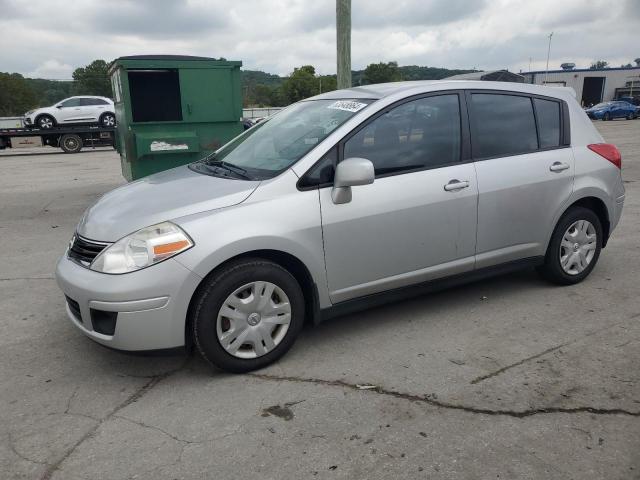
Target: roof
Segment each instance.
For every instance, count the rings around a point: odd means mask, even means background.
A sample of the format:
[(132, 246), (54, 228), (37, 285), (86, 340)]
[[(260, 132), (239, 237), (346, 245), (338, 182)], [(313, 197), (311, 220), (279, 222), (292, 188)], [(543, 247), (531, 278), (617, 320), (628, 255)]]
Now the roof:
[(149, 68), (153, 69), (180, 68), (216, 68), (223, 67), (240, 68), (243, 62), (239, 61), (219, 60), (215, 58), (207, 57), (183, 55), (133, 55), (120, 57), (112, 61), (109, 65), (109, 74), (119, 67), (127, 69), (145, 69)]
[(123, 56), (116, 59), (116, 60), (159, 60), (182, 61), (217, 61), (218, 59), (210, 57), (195, 56), (185, 55), (133, 55), (131, 56)]
[(562, 70), (564, 69), (556, 70), (549, 70), (548, 72), (544, 70), (537, 71), (521, 72), (521, 75), (534, 74), (557, 73), (564, 73), (587, 72), (599, 72), (618, 71), (622, 70), (633, 71), (640, 71), (640, 67), (618, 67), (614, 68), (604, 68), (594, 69), (588, 68), (578, 69)]
[(306, 100), (357, 99), (379, 99), (404, 92), (410, 94), (417, 94), (430, 91), (464, 89), (477, 89), (511, 91), (530, 93), (555, 97), (575, 96), (573, 89), (565, 87), (545, 86), (531, 84), (527, 83), (471, 80), (458, 80), (444, 79), (438, 80), (406, 81), (375, 84), (332, 91), (315, 96)]

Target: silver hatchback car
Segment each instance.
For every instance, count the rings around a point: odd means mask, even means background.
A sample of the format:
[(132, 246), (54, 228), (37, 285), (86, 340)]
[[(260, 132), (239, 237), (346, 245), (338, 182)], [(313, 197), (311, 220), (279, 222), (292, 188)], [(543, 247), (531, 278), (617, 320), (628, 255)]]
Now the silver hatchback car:
[(620, 217), (624, 200), (620, 155), (616, 147), (605, 143), (577, 103), (572, 90), (521, 84), (461, 81), (385, 83), (326, 93), (295, 104), (249, 130), (203, 160), (148, 177), (109, 192), (87, 210), (56, 270), (57, 280), (66, 297), (68, 317), (86, 335), (104, 345), (123, 350), (153, 350), (195, 345), (209, 362), (227, 371), (242, 372), (264, 367), (284, 354), (291, 346), (306, 320), (315, 322), (353, 310), (522, 267), (535, 266), (544, 277), (558, 284), (576, 284), (590, 274)]

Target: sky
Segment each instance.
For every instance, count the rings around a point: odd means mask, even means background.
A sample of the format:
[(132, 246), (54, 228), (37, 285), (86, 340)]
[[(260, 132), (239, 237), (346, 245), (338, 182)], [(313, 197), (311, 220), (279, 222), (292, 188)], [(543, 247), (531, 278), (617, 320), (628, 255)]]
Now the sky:
[[(109, 61), (120, 56), (139, 54), (176, 54), (210, 56), (243, 61), (243, 69), (255, 69), (286, 76), (297, 66), (311, 64), (322, 74), (335, 74), (335, 0), (0, 0), (0, 71), (16, 72), (32, 77), (69, 80), (74, 69), (99, 58)], [(603, 59), (616, 67), (640, 57), (640, 0), (352, 0), (352, 69), (363, 69), (368, 63), (396, 61), (400, 64), (486, 70), (507, 68), (513, 71), (545, 69), (549, 33), (553, 32), (549, 69), (558, 69), (563, 62), (574, 62), (579, 67), (588, 67), (594, 60)]]

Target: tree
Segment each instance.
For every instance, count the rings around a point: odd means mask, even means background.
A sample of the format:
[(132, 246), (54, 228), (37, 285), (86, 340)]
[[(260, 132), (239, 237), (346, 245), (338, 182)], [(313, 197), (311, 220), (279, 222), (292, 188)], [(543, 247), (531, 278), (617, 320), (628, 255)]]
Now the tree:
[(366, 83), (371, 84), (388, 82), (399, 81), (401, 78), (397, 62), (393, 62), (384, 63), (382, 62), (375, 64), (369, 64), (364, 71), (364, 79)]
[(608, 62), (603, 60), (598, 60), (594, 62), (593, 62), (589, 69), (601, 69), (608, 68)]
[(640, 67), (640, 57), (636, 58), (635, 57), (634, 61), (636, 64), (636, 66)]
[(290, 76), (283, 82), (282, 89), (285, 97), (290, 104), (317, 94), (319, 90), (318, 81), (315, 75), (315, 68), (310, 65), (306, 65), (294, 69)]
[(92, 95), (108, 97), (112, 97), (112, 91), (109, 77), (108, 76), (108, 64), (103, 60), (94, 60), (92, 63), (84, 67), (78, 68), (74, 71), (72, 75), (74, 82), (73, 89), (73, 93), (77, 95)]
[(30, 87), (26, 80), (22, 75), (15, 73), (0, 73), (0, 116), (15, 116), (24, 114), (27, 111), (37, 106), (37, 98), (34, 92)]

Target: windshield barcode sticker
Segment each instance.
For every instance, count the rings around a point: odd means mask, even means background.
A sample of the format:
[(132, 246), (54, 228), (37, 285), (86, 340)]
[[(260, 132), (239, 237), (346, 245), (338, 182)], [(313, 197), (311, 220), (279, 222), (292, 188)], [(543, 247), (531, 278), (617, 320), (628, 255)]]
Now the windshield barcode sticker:
[(367, 106), (367, 104), (353, 101), (340, 100), (335, 102), (326, 108), (332, 109), (336, 109), (351, 112), (356, 112), (362, 109)]

